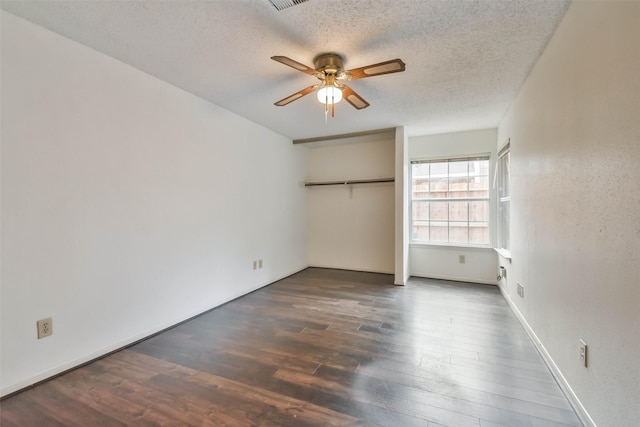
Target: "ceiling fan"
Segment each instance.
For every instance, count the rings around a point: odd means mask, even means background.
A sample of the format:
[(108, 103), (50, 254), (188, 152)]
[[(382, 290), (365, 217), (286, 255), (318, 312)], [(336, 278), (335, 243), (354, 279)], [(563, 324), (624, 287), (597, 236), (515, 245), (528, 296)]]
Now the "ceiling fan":
[(319, 101), (325, 104), (325, 120), (331, 105), (331, 116), (335, 116), (335, 105), (343, 98), (354, 107), (359, 110), (368, 107), (369, 103), (349, 87), (345, 82), (352, 80), (405, 71), (405, 64), (400, 58), (349, 70), (344, 69), (344, 60), (342, 56), (334, 53), (325, 53), (317, 56), (314, 60), (315, 69), (284, 56), (273, 56), (271, 59), (317, 78), (320, 82), (299, 91), (273, 104), (277, 106), (284, 106), (308, 94), (317, 90), (317, 96)]

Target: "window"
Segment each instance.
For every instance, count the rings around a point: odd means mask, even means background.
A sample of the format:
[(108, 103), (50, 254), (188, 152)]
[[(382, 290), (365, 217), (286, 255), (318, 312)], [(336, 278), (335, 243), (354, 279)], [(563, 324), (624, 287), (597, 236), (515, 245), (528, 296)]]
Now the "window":
[(490, 203), (489, 178), (489, 156), (481, 157), (441, 160), (413, 161), (411, 165), (411, 213), (412, 241), (440, 244), (481, 245), (490, 245), (489, 219)]
[(510, 251), (510, 166), (510, 144), (508, 143), (500, 152), (498, 158), (497, 172), (498, 186), (498, 249), (505, 251)]

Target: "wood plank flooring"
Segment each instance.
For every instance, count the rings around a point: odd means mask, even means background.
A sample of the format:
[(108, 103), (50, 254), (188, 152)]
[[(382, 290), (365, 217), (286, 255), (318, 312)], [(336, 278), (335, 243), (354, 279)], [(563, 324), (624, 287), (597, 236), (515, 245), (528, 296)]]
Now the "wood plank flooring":
[(405, 287), (392, 286), (392, 276), (378, 274), (311, 268), (227, 304), (133, 346), (16, 395), (0, 402), (0, 423), (3, 427), (22, 426), (383, 426), (528, 427), (581, 426), (579, 420), (496, 287), (413, 278)]

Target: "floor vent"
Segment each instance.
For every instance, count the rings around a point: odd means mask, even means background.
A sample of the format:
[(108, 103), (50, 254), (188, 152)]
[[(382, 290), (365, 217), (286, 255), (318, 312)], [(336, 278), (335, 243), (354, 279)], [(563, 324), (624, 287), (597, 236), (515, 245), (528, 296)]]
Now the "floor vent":
[(279, 11), (305, 2), (309, 0), (269, 0), (270, 3)]

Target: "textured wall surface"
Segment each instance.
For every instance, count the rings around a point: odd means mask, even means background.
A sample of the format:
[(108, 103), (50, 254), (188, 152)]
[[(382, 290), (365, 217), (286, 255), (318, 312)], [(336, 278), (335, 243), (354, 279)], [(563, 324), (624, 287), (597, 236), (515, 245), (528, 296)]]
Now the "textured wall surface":
[[(2, 184), (1, 387), (4, 394), (145, 336), (306, 267), (306, 192), (298, 183), (304, 179), (306, 150), (280, 135), (104, 55), (6, 13), (2, 11), (2, 130)], [(53, 316), (54, 336), (36, 340), (36, 319)], [(263, 259), (264, 269), (252, 270), (252, 260)]]
[[(640, 328), (640, 189), (640, 60), (638, 41), (640, 37), (640, 2), (574, 2), (499, 128), (499, 142), (511, 137), (512, 219), (511, 237), (513, 262), (503, 287), (557, 366), (577, 397), (598, 426), (637, 426), (640, 422), (640, 344), (637, 339)], [(590, 348), (588, 368), (580, 366), (579, 339), (584, 339)], [(516, 294), (517, 281), (525, 287), (525, 299)]]

